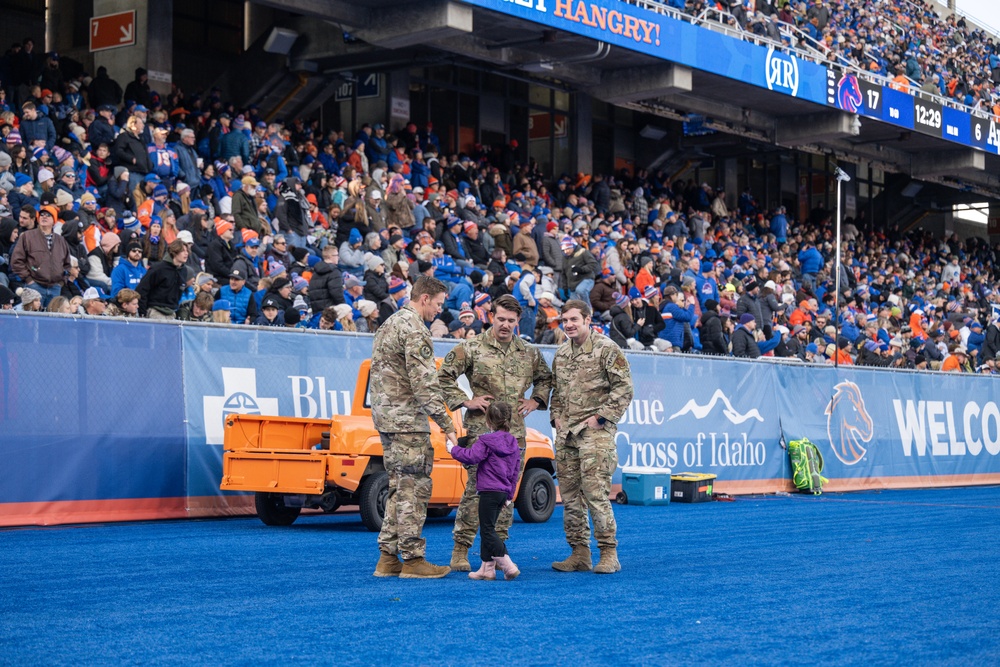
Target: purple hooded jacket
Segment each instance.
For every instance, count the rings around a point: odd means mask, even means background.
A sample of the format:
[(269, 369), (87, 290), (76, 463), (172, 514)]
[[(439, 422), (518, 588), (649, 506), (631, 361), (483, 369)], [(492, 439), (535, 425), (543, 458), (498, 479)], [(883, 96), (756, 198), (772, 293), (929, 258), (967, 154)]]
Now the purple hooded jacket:
[(453, 458), (466, 465), (478, 465), (477, 476), (477, 491), (482, 492), (487, 491), (506, 492), (509, 499), (513, 501), (519, 474), (519, 445), (517, 439), (507, 431), (496, 431), (482, 435), (470, 448), (454, 447), (451, 453)]

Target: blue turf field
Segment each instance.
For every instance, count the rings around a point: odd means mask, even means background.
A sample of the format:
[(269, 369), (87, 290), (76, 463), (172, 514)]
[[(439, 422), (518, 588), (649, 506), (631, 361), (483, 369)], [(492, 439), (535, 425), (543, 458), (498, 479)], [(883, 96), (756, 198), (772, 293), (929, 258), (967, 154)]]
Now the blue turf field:
[[(611, 576), (555, 573), (549, 562), (568, 553), (561, 531), (561, 509), (547, 525), (515, 524), (509, 548), (523, 575), (514, 582), (471, 582), (461, 573), (436, 581), (377, 580), (370, 575), (377, 558), (375, 535), (364, 530), (356, 514), (302, 518), (291, 528), (266, 528), (254, 518), (7, 530), (0, 533), (0, 665), (104, 664), (481, 665), (942, 664), (995, 664), (1000, 646), (997, 617), (1000, 599), (1000, 488), (980, 488), (740, 499), (735, 502), (650, 508), (616, 506), (624, 572)], [(450, 519), (428, 521), (429, 559), (446, 563), (451, 551)]]

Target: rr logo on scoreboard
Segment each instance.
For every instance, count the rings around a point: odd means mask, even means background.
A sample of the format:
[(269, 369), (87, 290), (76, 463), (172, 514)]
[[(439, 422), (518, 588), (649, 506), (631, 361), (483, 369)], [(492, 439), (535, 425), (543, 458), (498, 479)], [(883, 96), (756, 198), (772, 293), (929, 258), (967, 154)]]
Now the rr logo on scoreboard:
[(797, 97), (799, 86), (799, 69), (796, 57), (776, 52), (773, 47), (768, 49), (766, 61), (766, 82), (769, 90), (790, 93), (793, 97)]

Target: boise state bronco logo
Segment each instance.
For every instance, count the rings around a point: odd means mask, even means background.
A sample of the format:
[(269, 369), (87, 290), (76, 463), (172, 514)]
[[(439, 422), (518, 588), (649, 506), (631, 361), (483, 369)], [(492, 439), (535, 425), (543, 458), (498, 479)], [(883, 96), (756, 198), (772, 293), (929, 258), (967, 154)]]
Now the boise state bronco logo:
[(870, 442), (873, 436), (873, 422), (866, 409), (859, 387), (852, 382), (844, 381), (834, 386), (836, 392), (825, 410), (828, 420), (828, 434), (831, 446), (838, 459), (846, 465), (856, 464), (863, 458), (868, 450), (861, 444)]
[(860, 85), (855, 75), (851, 74), (846, 74), (840, 80), (838, 84), (837, 95), (837, 103), (840, 108), (851, 113), (858, 113), (860, 110), (864, 101)]

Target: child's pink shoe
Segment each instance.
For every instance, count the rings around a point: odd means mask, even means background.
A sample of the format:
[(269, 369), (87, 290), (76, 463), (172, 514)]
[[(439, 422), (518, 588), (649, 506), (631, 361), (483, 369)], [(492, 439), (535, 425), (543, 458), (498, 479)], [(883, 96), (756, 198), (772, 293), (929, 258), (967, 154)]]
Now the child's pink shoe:
[(483, 561), (478, 571), (468, 573), (469, 578), (476, 580), (496, 580), (496, 562), (492, 561)]
[(504, 575), (504, 580), (514, 580), (520, 573), (520, 571), (512, 560), (508, 554), (501, 557), (494, 557), (495, 566), (500, 568)]

